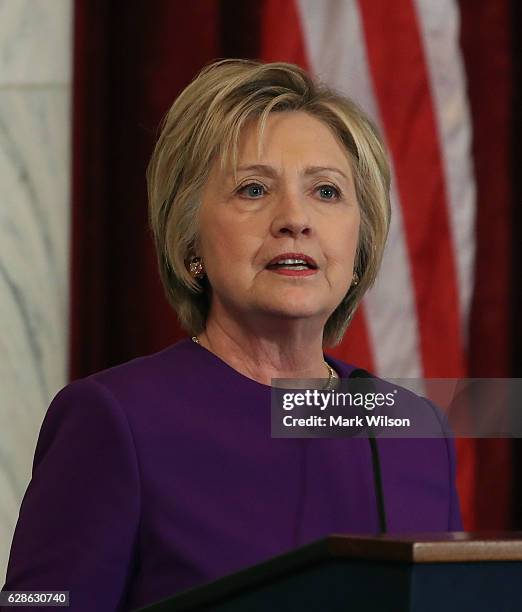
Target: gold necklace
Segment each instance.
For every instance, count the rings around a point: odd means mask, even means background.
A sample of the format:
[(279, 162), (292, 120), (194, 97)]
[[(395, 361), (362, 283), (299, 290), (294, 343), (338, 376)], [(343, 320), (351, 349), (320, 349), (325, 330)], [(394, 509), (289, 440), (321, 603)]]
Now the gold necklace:
[[(323, 360), (328, 372), (328, 378), (326, 384), (324, 388), (325, 390), (329, 390), (331, 388), (332, 380), (337, 377), (337, 376), (333, 368), (325, 361), (327, 360)], [(193, 342), (200, 345), (201, 344), (197, 336), (192, 336), (191, 338)]]

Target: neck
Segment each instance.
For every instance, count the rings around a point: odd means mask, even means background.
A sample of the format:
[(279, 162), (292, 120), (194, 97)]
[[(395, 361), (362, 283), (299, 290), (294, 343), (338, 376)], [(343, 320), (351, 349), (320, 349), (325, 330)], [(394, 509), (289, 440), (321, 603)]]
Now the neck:
[(273, 378), (295, 378), (299, 379), (328, 378), (329, 373), (324, 361), (322, 346), (323, 327), (318, 325), (316, 330), (310, 326), (298, 325), (294, 322), (280, 321), (272, 321), (270, 325), (263, 327), (243, 324), (237, 317), (219, 317), (210, 315), (208, 319), (205, 331), (198, 336), (199, 343), (242, 374), (265, 385), (270, 385)]

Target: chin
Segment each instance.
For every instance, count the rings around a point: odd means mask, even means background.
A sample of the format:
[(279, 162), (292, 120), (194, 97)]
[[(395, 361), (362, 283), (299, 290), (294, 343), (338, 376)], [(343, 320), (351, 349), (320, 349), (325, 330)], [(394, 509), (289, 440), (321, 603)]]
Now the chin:
[(322, 315), (329, 310), (324, 303), (320, 303), (316, 300), (308, 299), (290, 299), (282, 295), (280, 299), (267, 301), (263, 305), (263, 310), (279, 317), (291, 319), (297, 319), (313, 317), (317, 317)]

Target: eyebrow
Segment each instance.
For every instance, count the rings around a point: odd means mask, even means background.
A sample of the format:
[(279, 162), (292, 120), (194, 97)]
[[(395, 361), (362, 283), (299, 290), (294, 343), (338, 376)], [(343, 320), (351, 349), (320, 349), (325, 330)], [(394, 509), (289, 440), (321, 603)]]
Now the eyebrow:
[[(255, 171), (270, 177), (272, 178), (276, 178), (278, 173), (272, 166), (261, 164), (253, 164), (255, 165), (241, 166), (237, 167), (237, 172)], [(321, 173), (325, 171), (329, 171), (338, 174), (348, 181), (349, 180), (345, 173), (338, 168), (327, 166), (307, 166), (304, 171), (304, 175), (312, 175)]]

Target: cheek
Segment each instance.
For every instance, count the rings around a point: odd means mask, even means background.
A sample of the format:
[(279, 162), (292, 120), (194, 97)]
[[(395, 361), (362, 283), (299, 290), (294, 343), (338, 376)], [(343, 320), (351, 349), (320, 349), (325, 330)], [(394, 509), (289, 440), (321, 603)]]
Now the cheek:
[(216, 238), (216, 245), (219, 251), (220, 260), (224, 264), (236, 266), (240, 265), (250, 260), (252, 256), (250, 245), (248, 240), (244, 233), (237, 227), (232, 230), (228, 227), (216, 228), (218, 234)]
[[(210, 277), (220, 284), (227, 283), (232, 279), (238, 280), (245, 275), (255, 256), (257, 240), (248, 234), (248, 228), (242, 227), (237, 223), (228, 223), (223, 219), (213, 219), (212, 223), (202, 228), (202, 254)], [(208, 230), (203, 233), (204, 229)]]
[(209, 216), (203, 219), (200, 225), (200, 233), (202, 248), (202, 252), (207, 258), (220, 259), (227, 254), (230, 250), (227, 245), (232, 246), (235, 232), (230, 231), (231, 225), (217, 215)]
[(354, 260), (359, 238), (359, 223), (350, 222), (352, 223), (340, 224), (336, 227), (334, 232), (331, 232), (326, 247), (330, 259), (335, 262), (341, 264), (346, 265)]
[(218, 238), (223, 257), (230, 261), (233, 255), (235, 260), (238, 265), (255, 263), (259, 251), (266, 240), (269, 231), (264, 219), (260, 218), (262, 215), (239, 216), (231, 215), (229, 219), (223, 218), (216, 222), (213, 229), (214, 233)]

